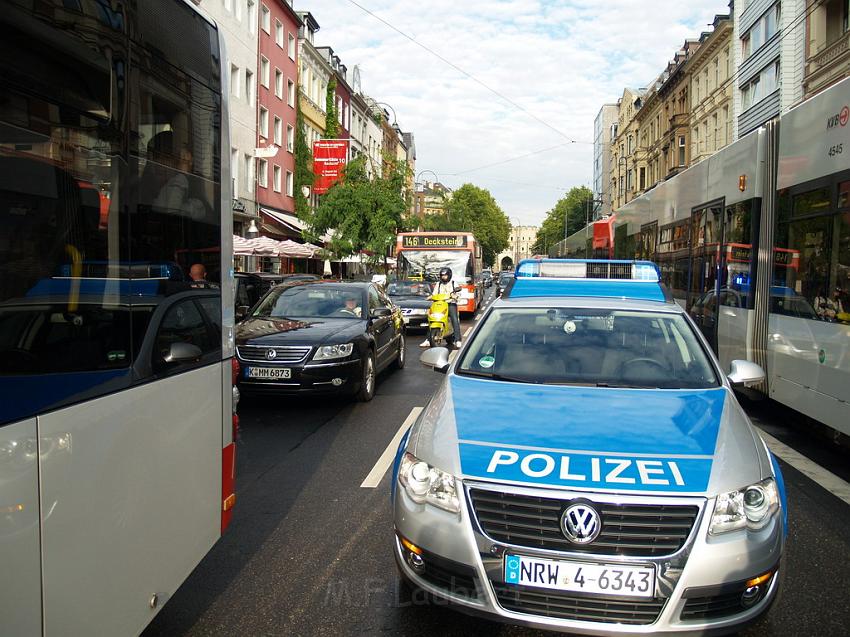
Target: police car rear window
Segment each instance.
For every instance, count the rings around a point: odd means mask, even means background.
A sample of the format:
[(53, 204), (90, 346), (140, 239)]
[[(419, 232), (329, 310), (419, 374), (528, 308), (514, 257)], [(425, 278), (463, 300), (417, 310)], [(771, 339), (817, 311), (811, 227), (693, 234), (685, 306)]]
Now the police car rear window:
[(509, 308), (493, 309), (457, 367), (457, 373), (509, 381), (554, 384), (571, 384), (610, 387), (659, 388), (705, 388), (719, 386), (719, 381), (709, 360), (688, 323), (678, 314), (657, 312), (543, 308)]

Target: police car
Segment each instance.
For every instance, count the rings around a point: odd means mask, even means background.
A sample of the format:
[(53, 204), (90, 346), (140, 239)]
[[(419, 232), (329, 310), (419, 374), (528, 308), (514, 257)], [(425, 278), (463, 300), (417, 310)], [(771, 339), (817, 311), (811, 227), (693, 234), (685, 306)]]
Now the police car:
[(758, 384), (765, 376), (757, 364), (735, 360), (726, 374), (686, 312), (669, 298), (651, 262), (543, 259), (520, 262), (514, 282), (486, 314), (459, 355), (450, 363), (447, 350), (436, 348), (422, 354), (422, 362), (447, 376), (399, 447), (393, 474), (394, 552), (402, 580), (464, 611), (515, 624), (585, 634), (621, 634), (734, 632), (764, 613), (776, 597), (787, 522), (784, 486), (779, 468), (736, 400), (732, 387)]

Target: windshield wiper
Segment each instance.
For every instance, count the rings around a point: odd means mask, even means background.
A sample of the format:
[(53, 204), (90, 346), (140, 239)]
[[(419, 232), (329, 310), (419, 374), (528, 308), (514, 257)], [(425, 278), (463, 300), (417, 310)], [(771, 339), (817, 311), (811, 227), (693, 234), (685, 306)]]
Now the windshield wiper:
[(460, 369), (457, 373), (468, 375), (502, 381), (532, 384), (539, 384), (539, 382), (528, 378), (515, 377), (513, 376), (489, 372), (481, 372), (473, 370)]
[(660, 389), (656, 386), (640, 385), (632, 384), (628, 384), (608, 383), (600, 382), (595, 384), (596, 387), (609, 388), (623, 388), (646, 389)]

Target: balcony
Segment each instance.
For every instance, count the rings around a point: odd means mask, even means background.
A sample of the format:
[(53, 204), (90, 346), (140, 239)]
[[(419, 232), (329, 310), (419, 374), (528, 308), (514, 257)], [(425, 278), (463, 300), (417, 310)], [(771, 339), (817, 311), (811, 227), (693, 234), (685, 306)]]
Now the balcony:
[(850, 73), (850, 32), (846, 32), (822, 50), (811, 56), (807, 62), (804, 84), (805, 96), (808, 97), (846, 76)]

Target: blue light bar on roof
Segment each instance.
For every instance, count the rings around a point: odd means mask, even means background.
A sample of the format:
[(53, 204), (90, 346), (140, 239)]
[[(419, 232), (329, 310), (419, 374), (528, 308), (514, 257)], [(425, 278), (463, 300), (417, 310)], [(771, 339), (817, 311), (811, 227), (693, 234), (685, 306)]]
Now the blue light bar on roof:
[(516, 279), (507, 292), (507, 298), (552, 297), (583, 297), (614, 298), (666, 302), (667, 298), (661, 285), (658, 268), (654, 263), (645, 261), (553, 259), (522, 260), (517, 268)]
[(516, 271), (517, 278), (588, 279), (602, 279), (627, 281), (660, 282), (660, 272), (654, 263), (646, 261), (584, 259), (528, 259), (520, 262)]

